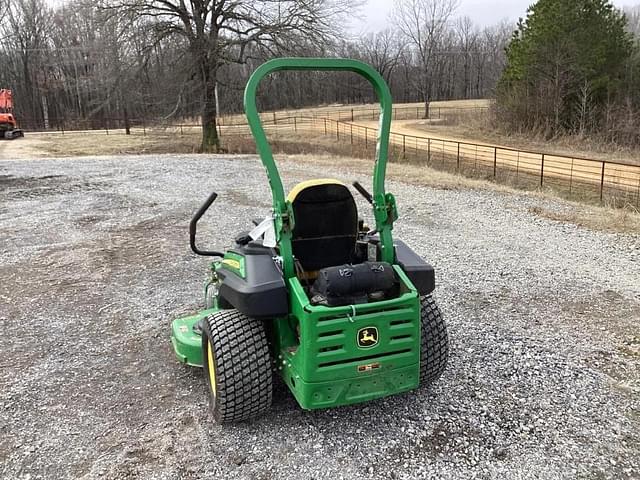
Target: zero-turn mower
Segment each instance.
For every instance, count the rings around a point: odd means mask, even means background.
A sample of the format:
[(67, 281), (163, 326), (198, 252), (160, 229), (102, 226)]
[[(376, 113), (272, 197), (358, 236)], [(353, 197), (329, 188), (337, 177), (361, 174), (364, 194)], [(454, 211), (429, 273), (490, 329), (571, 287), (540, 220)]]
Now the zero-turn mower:
[[(199, 250), (196, 240), (197, 223), (218, 196), (213, 192), (190, 223), (190, 246), (196, 254), (215, 257), (204, 289), (205, 309), (194, 315), (173, 320), (171, 340), (178, 360), (189, 365), (203, 367), (215, 419), (220, 422), (236, 422), (258, 416), (271, 407), (274, 377), (279, 375), (304, 410), (342, 406), (406, 392), (436, 380), (446, 367), (449, 345), (446, 325), (434, 300), (435, 276), (433, 268), (401, 241), (392, 239), (392, 227), (398, 216), (394, 196), (384, 190), (392, 107), (391, 94), (383, 78), (369, 65), (351, 59), (306, 58), (280, 58), (263, 63), (250, 77), (244, 95), (246, 116), (268, 176), (273, 198), (272, 214), (250, 232), (237, 235), (234, 246), (225, 252)], [(370, 231), (359, 218), (352, 193), (346, 185), (334, 179), (317, 179), (300, 183), (285, 196), (283, 185), (257, 111), (256, 94), (260, 81), (269, 74), (284, 70), (351, 71), (365, 77), (373, 86), (380, 102), (381, 112), (371, 195), (357, 181), (353, 186), (371, 204), (376, 227)]]

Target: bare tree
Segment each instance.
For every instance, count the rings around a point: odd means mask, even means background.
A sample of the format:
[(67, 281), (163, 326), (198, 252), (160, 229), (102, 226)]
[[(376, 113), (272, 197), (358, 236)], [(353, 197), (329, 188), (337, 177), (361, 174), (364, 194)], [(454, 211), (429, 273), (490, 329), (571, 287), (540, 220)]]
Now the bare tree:
[(420, 66), (421, 79), (417, 86), (421, 93), (422, 99), (425, 105), (425, 118), (429, 117), (429, 105), (432, 95), (432, 63), (439, 49), (439, 42), (444, 33), (448, 28), (448, 22), (458, 6), (458, 0), (395, 0), (394, 9), (392, 16), (393, 21), (402, 34), (416, 51)]
[(48, 108), (46, 97), (42, 92), (46, 90), (50, 72), (45, 67), (44, 61), (49, 46), (48, 41), (48, 34), (50, 26), (46, 18), (50, 16), (50, 11), (44, 0), (15, 0), (9, 4), (5, 11), (6, 20), (3, 26), (4, 45), (15, 55), (14, 72), (19, 72), (23, 80), (16, 90), (26, 104), (20, 107), (39, 114), (44, 118), (45, 124), (48, 120)]
[(633, 7), (625, 7), (624, 12), (628, 21), (627, 27), (629, 31), (635, 35), (636, 37), (640, 35), (640, 4)]
[(463, 64), (463, 96), (468, 99), (471, 95), (471, 69), (474, 56), (474, 52), (478, 47), (477, 43), (478, 37), (477, 27), (473, 23), (470, 17), (466, 16), (459, 19), (456, 23), (456, 29), (458, 36), (459, 46)]
[(270, 48), (285, 48), (287, 36), (295, 36), (307, 38), (332, 36), (336, 31), (339, 16), (343, 18), (362, 2), (345, 0), (144, 0), (115, 0), (108, 3), (118, 11), (132, 11), (139, 15), (153, 18), (155, 30), (161, 38), (177, 35), (186, 41), (191, 62), (188, 66), (196, 73), (201, 85), (203, 98), (202, 121), (202, 151), (216, 151), (221, 147), (216, 126), (218, 114), (215, 101), (219, 70), (222, 66), (235, 63), (241, 64), (247, 61), (252, 45), (260, 45)]
[[(204, 90), (201, 71), (182, 23), (175, 26), (184, 33), (171, 33), (171, 21), (177, 20), (168, 13), (140, 14), (138, 0), (115, 0), (104, 9), (104, 1), (67, 0), (46, 10), (47, 0), (0, 0), (0, 6), (12, 8), (0, 20), (0, 67), (0, 86), (14, 90), (19, 116), (25, 128), (125, 128), (129, 125), (170, 122), (202, 118)], [(225, 30), (223, 41), (226, 46), (219, 52), (214, 86), (219, 90), (219, 108), (213, 103), (216, 115), (243, 111), (242, 91), (248, 76), (257, 65), (273, 57), (292, 54), (303, 56), (343, 56), (361, 59), (380, 71), (389, 84), (395, 99), (401, 102), (423, 102), (423, 66), (418, 49), (404, 35), (392, 29), (352, 38), (340, 34), (327, 25), (328, 35), (315, 35), (306, 31), (280, 29), (281, 34), (269, 34), (243, 44), (226, 45), (237, 37)], [(504, 65), (504, 48), (513, 27), (507, 24), (486, 28), (480, 35), (468, 21), (461, 36), (458, 24), (452, 19), (434, 40), (429, 71), (430, 100), (491, 96)], [(375, 101), (375, 94), (367, 83), (355, 75), (324, 72), (291, 72), (274, 76), (261, 87), (261, 107), (265, 109), (289, 108), (327, 103), (369, 103)], [(639, 98), (636, 87), (637, 67), (629, 65), (629, 99)], [(113, 7), (116, 1), (129, 1), (129, 7), (116, 11)]]
[(374, 33), (368, 33), (359, 39), (356, 46), (364, 60), (375, 68), (390, 85), (392, 82), (394, 71), (398, 64), (403, 51), (403, 47), (398, 38), (397, 34), (388, 28), (382, 31)]

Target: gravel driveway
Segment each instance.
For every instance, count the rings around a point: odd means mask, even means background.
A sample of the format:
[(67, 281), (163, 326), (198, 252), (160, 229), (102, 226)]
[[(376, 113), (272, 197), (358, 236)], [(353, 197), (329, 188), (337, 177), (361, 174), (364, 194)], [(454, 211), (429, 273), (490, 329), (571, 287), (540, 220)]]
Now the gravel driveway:
[[(640, 478), (640, 236), (599, 233), (537, 217), (528, 210), (537, 204), (556, 211), (574, 208), (567, 204), (524, 195), (458, 190), (437, 190), (388, 181), (388, 188), (398, 199), (401, 218), (393, 231), (437, 267), (438, 283), (436, 297), (448, 321), (453, 351), (447, 371), (433, 388), (353, 407), (311, 412), (301, 411), (285, 390), (277, 393), (271, 413), (253, 423), (221, 427), (206, 416), (205, 384), (200, 371), (180, 365), (173, 357), (168, 330), (173, 317), (198, 309), (207, 260), (190, 254), (187, 229), (191, 214), (214, 188), (220, 195), (202, 227), (202, 244), (222, 247), (253, 218), (266, 215), (271, 202), (263, 168), (254, 157), (188, 156), (155, 156), (0, 162), (0, 477), (4, 479), (192, 479), (414, 479)], [(289, 162), (282, 168), (288, 185), (305, 178), (330, 175), (353, 181), (345, 170), (327, 171)]]

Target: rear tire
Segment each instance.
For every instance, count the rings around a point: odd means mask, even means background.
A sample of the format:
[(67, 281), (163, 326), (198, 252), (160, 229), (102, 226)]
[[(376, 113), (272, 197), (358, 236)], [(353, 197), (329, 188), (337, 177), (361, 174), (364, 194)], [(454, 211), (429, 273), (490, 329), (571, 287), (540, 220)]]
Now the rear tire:
[(205, 318), (202, 338), (203, 368), (209, 393), (211, 410), (216, 421), (220, 423), (238, 422), (259, 416), (270, 408), (272, 401), (272, 363), (264, 323), (248, 317), (236, 310), (223, 310)]
[(421, 297), (421, 347), (420, 370), (420, 384), (424, 386), (430, 385), (438, 379), (442, 374), (446, 367), (449, 354), (449, 340), (446, 325), (441, 313), (433, 298), (429, 295)]

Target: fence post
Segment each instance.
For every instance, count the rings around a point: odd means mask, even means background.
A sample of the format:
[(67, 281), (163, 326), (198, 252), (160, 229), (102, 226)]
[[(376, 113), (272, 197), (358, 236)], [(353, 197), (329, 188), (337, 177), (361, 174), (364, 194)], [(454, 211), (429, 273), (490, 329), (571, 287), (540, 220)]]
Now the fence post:
[(569, 190), (570, 196), (572, 193), (572, 183), (573, 175), (574, 163), (574, 159), (572, 158), (570, 174)]
[(339, 142), (339, 121), (336, 121), (336, 138)]
[(351, 108), (351, 122), (355, 121), (354, 120), (354, 110), (355, 109)]
[(365, 127), (365, 149), (368, 148), (368, 127)]
[(602, 164), (601, 178), (600, 189), (600, 201), (602, 204), (603, 198), (604, 181), (605, 173), (605, 168), (606, 162), (603, 161)]
[(541, 164), (540, 181), (540, 187), (542, 187), (543, 186), (544, 172), (545, 154), (542, 154)]
[(297, 132), (297, 117), (293, 117), (294, 123), (294, 132)]
[(457, 161), (456, 168), (458, 172), (460, 169), (460, 142), (457, 142)]
[(403, 155), (407, 154), (406, 153), (406, 135), (403, 134)]
[(431, 138), (428, 138), (428, 154), (427, 163), (430, 163), (431, 159)]
[(276, 113), (274, 110), (273, 115), (273, 122), (275, 126), (277, 124), (277, 120)]
[(478, 146), (476, 143), (475, 148), (475, 162), (474, 169), (477, 170), (478, 166)]
[(494, 179), (496, 178), (497, 174), (497, 147), (494, 147), (494, 158), (493, 173)]
[(327, 135), (327, 120), (328, 119), (324, 118), (324, 134)]
[(416, 107), (416, 119), (419, 119), (419, 107)]
[(352, 146), (353, 144), (353, 124), (350, 124), (350, 142)]

